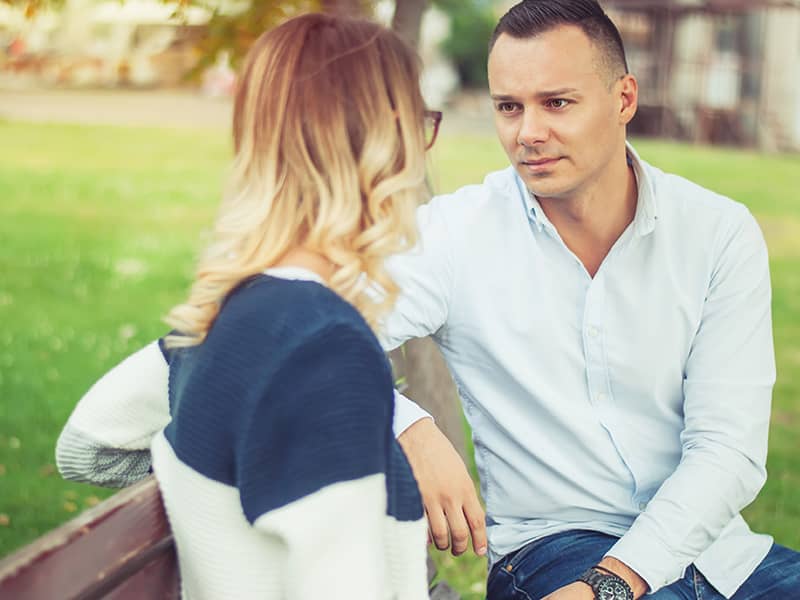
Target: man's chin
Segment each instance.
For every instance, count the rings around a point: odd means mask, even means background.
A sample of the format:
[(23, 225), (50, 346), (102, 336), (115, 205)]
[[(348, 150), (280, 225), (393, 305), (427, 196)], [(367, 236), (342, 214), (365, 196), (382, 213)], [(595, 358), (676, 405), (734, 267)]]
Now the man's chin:
[(559, 185), (559, 182), (551, 175), (539, 175), (533, 176), (520, 174), (529, 192), (538, 197), (558, 197), (563, 191), (563, 185)]
[(542, 182), (552, 180), (555, 176), (555, 169), (552, 168), (548, 169), (539, 169), (533, 170), (524, 165), (519, 165), (516, 170), (523, 180), (533, 182), (539, 181)]

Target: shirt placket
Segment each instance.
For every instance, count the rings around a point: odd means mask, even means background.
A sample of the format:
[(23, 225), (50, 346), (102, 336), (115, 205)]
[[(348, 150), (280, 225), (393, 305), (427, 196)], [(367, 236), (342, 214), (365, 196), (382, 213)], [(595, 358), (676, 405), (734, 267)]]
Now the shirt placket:
[(639, 493), (639, 481), (629, 459), (622, 436), (623, 429), (619, 422), (620, 414), (616, 407), (615, 400), (611, 384), (612, 379), (605, 347), (605, 338), (607, 334), (607, 317), (605, 309), (607, 293), (605, 273), (611, 268), (610, 263), (614, 257), (628, 242), (632, 233), (630, 227), (621, 235), (592, 279), (582, 262), (566, 245), (557, 231), (533, 201), (528, 198), (527, 209), (529, 220), (533, 228), (550, 236), (575, 262), (576, 267), (587, 281), (582, 328), (582, 334), (589, 402), (600, 424), (608, 434), (614, 448), (633, 482), (633, 492), (631, 496), (631, 504), (634, 510), (645, 510), (646, 503)]
[(629, 457), (622, 434), (624, 430), (620, 421), (623, 417), (617, 407), (611, 383), (612, 379), (605, 344), (608, 328), (606, 309), (607, 289), (605, 267), (600, 269), (587, 288), (582, 329), (582, 333), (589, 401), (599, 422), (608, 434), (612, 444), (634, 483), (634, 489), (631, 499), (633, 508), (642, 511), (646, 505), (638, 499), (638, 478)]

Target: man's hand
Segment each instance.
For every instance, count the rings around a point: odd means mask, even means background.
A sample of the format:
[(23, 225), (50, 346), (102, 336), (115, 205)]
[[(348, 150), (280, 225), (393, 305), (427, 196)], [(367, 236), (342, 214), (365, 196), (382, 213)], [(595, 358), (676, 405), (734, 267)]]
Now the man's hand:
[(586, 583), (578, 581), (563, 587), (542, 598), (541, 600), (594, 600), (595, 596), (591, 587)]
[(597, 565), (603, 567), (623, 579), (630, 587), (634, 594), (634, 598), (638, 599), (649, 591), (649, 586), (645, 580), (626, 564), (619, 560), (611, 556), (606, 556)]
[(427, 516), (431, 538), (439, 550), (446, 550), (449, 546), (454, 557), (467, 551), (470, 534), (475, 553), (480, 556), (485, 555), (487, 546), (485, 524), (485, 514), (480, 503), (471, 478), (463, 461), (453, 446), (431, 419), (425, 418), (414, 423), (399, 436), (398, 440), (408, 459), (420, 489)]

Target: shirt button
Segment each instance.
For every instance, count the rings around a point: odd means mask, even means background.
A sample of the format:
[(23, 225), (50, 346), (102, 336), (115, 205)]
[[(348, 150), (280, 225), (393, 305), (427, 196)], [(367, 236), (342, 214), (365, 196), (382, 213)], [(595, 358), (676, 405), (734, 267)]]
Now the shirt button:
[(608, 396), (606, 393), (602, 392), (597, 395), (597, 401), (600, 402), (604, 402), (608, 400)]
[(593, 338), (596, 338), (599, 334), (599, 330), (595, 327), (592, 326), (588, 328), (588, 335)]
[(648, 504), (644, 502), (640, 502), (638, 505), (638, 507), (640, 511), (644, 511), (646, 509), (647, 505)]

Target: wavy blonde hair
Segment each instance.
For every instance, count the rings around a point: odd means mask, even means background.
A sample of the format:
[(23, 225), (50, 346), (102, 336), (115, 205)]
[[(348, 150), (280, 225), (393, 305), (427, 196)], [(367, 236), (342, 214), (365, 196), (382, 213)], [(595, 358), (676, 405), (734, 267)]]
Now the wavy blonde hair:
[(166, 339), (169, 346), (189, 346), (203, 342), (226, 297), (240, 282), (277, 263), (291, 248), (304, 247), (322, 255), (335, 267), (328, 286), (356, 307), (373, 328), (395, 300), (399, 290), (383, 268), (386, 257), (416, 244), (415, 209), (425, 196), (424, 105), (419, 88), (418, 56), (393, 32), (372, 22), (322, 14), (308, 14), (291, 20), (261, 36), (247, 55), (235, 100), (233, 122), (235, 156), (228, 184), (208, 248), (200, 259), (188, 300), (172, 309), (165, 320), (177, 332)]

